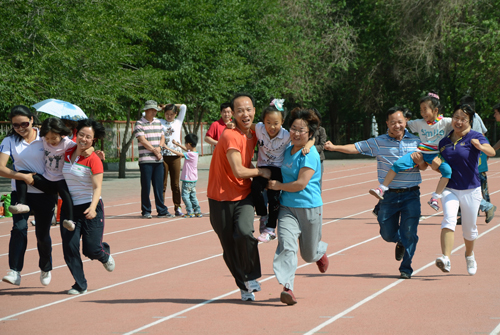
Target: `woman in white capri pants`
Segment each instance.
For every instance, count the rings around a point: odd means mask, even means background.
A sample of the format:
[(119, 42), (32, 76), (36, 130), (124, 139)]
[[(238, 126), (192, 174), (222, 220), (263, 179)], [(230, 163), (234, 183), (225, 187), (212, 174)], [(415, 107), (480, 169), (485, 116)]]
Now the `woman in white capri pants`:
[(304, 156), (301, 151), (317, 129), (320, 122), (314, 111), (297, 108), (291, 111), (290, 128), (290, 136), (292, 145), (286, 149), (282, 166), (283, 183), (271, 179), (268, 184), (269, 189), (282, 191), (280, 201), (281, 205), (278, 220), (278, 246), (274, 258), (273, 267), (277, 279), (284, 287), (279, 300), (289, 306), (297, 303), (293, 293), (294, 279), (297, 266), (297, 253), (300, 245), (301, 257), (307, 262), (316, 262), (321, 273), (326, 272), (329, 262), (326, 253), (327, 243), (321, 241), (322, 215), (322, 203), (320, 186), (321, 174), (321, 166), (320, 157), (314, 145), (308, 154)]
[(444, 215), (441, 227), (441, 247), (443, 256), (436, 258), (436, 266), (444, 272), (450, 272), (451, 268), (450, 256), (454, 243), (454, 233), (457, 221), (458, 208), (461, 207), (463, 237), (466, 249), (465, 254), (468, 274), (473, 275), (477, 272), (477, 265), (473, 251), (475, 239), (479, 236), (476, 224), (478, 210), (482, 197), (478, 169), (478, 162), (481, 151), (490, 156), (495, 156), (495, 151), (482, 134), (471, 129), (475, 111), (468, 105), (464, 104), (455, 107), (452, 119), (452, 125), (453, 129), (448, 136), (442, 139), (439, 144), (439, 149), (442, 157), (448, 162), (452, 169), (452, 176), (443, 194), (442, 200)]

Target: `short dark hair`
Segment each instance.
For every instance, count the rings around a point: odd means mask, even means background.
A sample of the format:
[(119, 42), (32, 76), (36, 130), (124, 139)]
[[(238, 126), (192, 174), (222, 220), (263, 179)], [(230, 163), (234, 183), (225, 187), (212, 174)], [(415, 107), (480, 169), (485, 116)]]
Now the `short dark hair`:
[(386, 116), (386, 120), (389, 120), (389, 117), (393, 114), (397, 112), (401, 112), (404, 116), (404, 107), (396, 106), (394, 106), (389, 109)]
[(405, 107), (403, 111), (402, 110), (403, 114), (403, 115), (405, 119), (409, 119), (410, 120), (412, 118), (413, 114), (410, 109)]
[(62, 136), (68, 136), (72, 134), (72, 132), (69, 128), (65, 126), (63, 120), (54, 117), (50, 117), (44, 121), (43, 122), (40, 129), (40, 136), (45, 136), (50, 132), (52, 132), (58, 134)]
[(220, 107), (220, 112), (221, 112), (225, 109), (229, 107), (230, 108), (231, 108), (231, 104), (229, 102), (225, 102), (221, 104)]
[(306, 122), (309, 129), (309, 137), (312, 137), (320, 125), (320, 121), (314, 110), (310, 109), (306, 109), (297, 107), (291, 111), (290, 115), (289, 126), (291, 126), (296, 119), (300, 119)]
[(459, 102), (462, 105), (469, 105), (474, 111), (475, 112), (476, 110), (475, 105), (475, 100), (472, 96), (468, 95), (466, 95), (462, 97)]
[(78, 133), (82, 128), (87, 127), (91, 127), (94, 131), (94, 138), (97, 139), (103, 139), (105, 136), (105, 128), (103, 125), (96, 121), (92, 119), (83, 119), (78, 121), (78, 124), (76, 128), (77, 132)]
[(254, 108), (255, 106), (255, 101), (253, 97), (253, 96), (248, 93), (238, 93), (231, 99), (230, 104), (231, 110), (234, 111), (234, 101), (239, 98), (242, 97), (248, 97), (251, 101)]
[(473, 107), (468, 104), (458, 104), (460, 105), (456, 105), (453, 111), (453, 113), (454, 115), (456, 111), (461, 110), (469, 117), (469, 123), (472, 128), (474, 116), (476, 114), (474, 109), (473, 108)]
[(495, 110), (498, 110), (500, 113), (500, 103), (496, 104), (496, 105), (492, 107), (492, 111), (495, 112)]
[(193, 148), (196, 147), (196, 146), (198, 142), (198, 136), (196, 134), (190, 133), (184, 137), (185, 143), (189, 143)]

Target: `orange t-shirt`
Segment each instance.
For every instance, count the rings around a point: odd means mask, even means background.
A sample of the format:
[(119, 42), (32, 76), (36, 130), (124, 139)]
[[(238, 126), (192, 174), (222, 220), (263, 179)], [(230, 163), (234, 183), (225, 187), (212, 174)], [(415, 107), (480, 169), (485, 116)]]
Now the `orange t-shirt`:
[(220, 137), (213, 154), (210, 166), (209, 174), (209, 178), (207, 190), (207, 197), (217, 201), (238, 201), (246, 198), (251, 193), (251, 179), (246, 179), (236, 178), (233, 173), (227, 158), (227, 154), (228, 150), (233, 149), (240, 152), (243, 166), (249, 169), (254, 153), (254, 149), (257, 142), (257, 138), (255, 132), (251, 131), (252, 138), (249, 138), (238, 129), (226, 129)]

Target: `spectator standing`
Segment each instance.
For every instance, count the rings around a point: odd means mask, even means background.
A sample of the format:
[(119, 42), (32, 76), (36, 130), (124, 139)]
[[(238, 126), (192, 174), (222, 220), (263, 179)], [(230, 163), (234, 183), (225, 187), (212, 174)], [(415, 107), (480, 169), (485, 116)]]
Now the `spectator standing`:
[(223, 103), (220, 107), (221, 118), (217, 121), (211, 124), (205, 136), (204, 141), (211, 145), (216, 146), (222, 133), (226, 128), (227, 123), (231, 121), (232, 114), (231, 110), (230, 103)]
[(163, 133), (163, 129), (160, 121), (155, 117), (160, 108), (155, 100), (147, 100), (143, 109), (144, 111), (144, 116), (136, 122), (134, 129), (135, 135), (138, 141), (139, 155), (139, 162), (141, 186), (141, 210), (142, 218), (152, 219), (151, 211), (150, 190), (152, 185), (158, 217), (174, 217), (168, 211), (167, 207), (164, 204), (164, 199), (161, 192), (164, 173), (163, 158), (161, 154), (161, 148), (164, 144), (165, 139)]
[[(165, 119), (161, 119), (160, 121), (162, 125), (165, 138), (165, 146), (175, 151), (176, 147), (172, 141), (180, 142), (182, 125), (186, 114), (187, 108), (185, 104), (169, 104), (164, 106), (163, 105)], [(183, 214), (181, 210), (181, 197), (180, 186), (181, 158), (169, 150), (167, 150), (162, 152), (163, 156), (165, 173), (164, 172), (163, 185), (163, 199), (165, 199), (165, 195), (168, 177), (170, 173), (170, 182), (174, 207), (175, 216), (182, 216)], [(177, 110), (180, 110), (179, 114), (177, 116)]]

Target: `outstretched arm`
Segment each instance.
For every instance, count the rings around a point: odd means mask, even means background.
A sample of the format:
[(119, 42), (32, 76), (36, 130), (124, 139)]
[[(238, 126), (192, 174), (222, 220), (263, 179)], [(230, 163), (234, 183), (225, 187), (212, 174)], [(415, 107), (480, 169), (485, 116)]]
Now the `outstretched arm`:
[(343, 153), (348, 154), (358, 154), (359, 152), (354, 144), (340, 145), (334, 145), (331, 141), (327, 141), (324, 146), (325, 149), (329, 151), (334, 151)]

